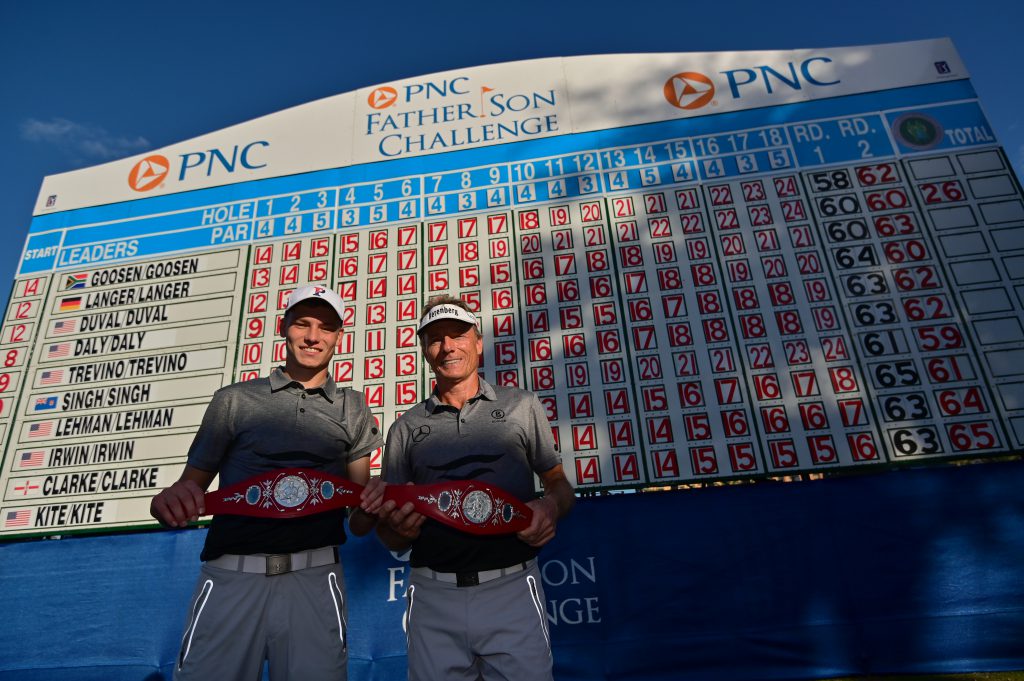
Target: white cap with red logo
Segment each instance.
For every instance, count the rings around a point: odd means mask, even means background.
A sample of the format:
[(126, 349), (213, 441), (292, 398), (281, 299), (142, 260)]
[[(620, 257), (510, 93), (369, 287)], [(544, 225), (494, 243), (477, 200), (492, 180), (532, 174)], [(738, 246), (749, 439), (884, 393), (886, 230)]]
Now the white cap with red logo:
[(344, 320), (344, 315), (345, 307), (344, 303), (338, 294), (332, 290), (326, 287), (317, 285), (310, 285), (296, 289), (290, 296), (285, 312), (286, 315), (293, 308), (300, 303), (309, 300), (319, 300), (331, 306), (337, 314), (340, 322)]

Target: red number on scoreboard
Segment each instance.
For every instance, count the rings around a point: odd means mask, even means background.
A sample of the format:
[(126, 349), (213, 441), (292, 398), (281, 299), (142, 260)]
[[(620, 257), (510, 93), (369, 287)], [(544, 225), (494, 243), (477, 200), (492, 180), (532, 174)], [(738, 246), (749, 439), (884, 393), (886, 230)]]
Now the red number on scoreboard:
[(838, 461), (838, 454), (832, 436), (828, 435), (808, 436), (807, 441), (813, 464), (823, 464), (834, 463)]
[(597, 445), (596, 428), (594, 424), (572, 425), (573, 447), (576, 451), (597, 449)]
[(598, 457), (577, 457), (575, 461), (577, 482), (580, 484), (599, 484), (601, 481), (601, 477)]
[(769, 448), (773, 464), (775, 468), (787, 468), (797, 466), (799, 462), (794, 441), (790, 439), (782, 439), (769, 442)]
[(592, 398), (589, 392), (583, 393), (569, 394), (570, 414), (570, 418), (574, 419), (585, 418), (592, 418), (594, 414)]
[(621, 482), (635, 481), (639, 480), (639, 468), (636, 455), (631, 452), (626, 454), (613, 454), (614, 474), (616, 481)]
[(790, 432), (790, 425), (784, 406), (780, 405), (761, 407), (761, 415), (764, 431), (769, 434), (786, 433)]
[(710, 446), (702, 446), (700, 447), (691, 447), (689, 451), (691, 459), (691, 467), (694, 475), (706, 475), (718, 473), (718, 466), (714, 448)]
[(744, 443), (732, 443), (728, 445), (728, 451), (733, 472), (742, 472), (756, 470), (757, 466), (757, 460), (751, 443), (748, 442)]
[(680, 476), (678, 458), (675, 450), (665, 450), (652, 452), (652, 460), (654, 471), (655, 478), (672, 478)]
[(720, 413), (725, 431), (726, 437), (736, 437), (748, 435), (749, 427), (745, 411), (741, 410), (731, 410)]
[(612, 447), (630, 447), (635, 444), (632, 421), (613, 421), (608, 423), (609, 436)]

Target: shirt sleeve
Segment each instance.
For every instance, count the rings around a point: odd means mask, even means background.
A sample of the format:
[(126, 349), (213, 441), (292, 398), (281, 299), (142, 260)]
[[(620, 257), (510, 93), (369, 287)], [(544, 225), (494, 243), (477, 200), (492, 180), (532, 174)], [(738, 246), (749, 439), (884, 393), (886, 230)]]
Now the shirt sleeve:
[(528, 456), (531, 466), (535, 472), (540, 473), (548, 470), (561, 463), (561, 457), (555, 449), (551, 426), (544, 409), (536, 395), (529, 393), (529, 407), (530, 405), (528, 429), (529, 441)]
[(229, 450), (234, 438), (232, 412), (233, 401), (225, 388), (215, 392), (205, 412), (200, 426), (189, 449), (187, 461), (190, 466), (206, 471), (218, 472), (223, 459)]
[(380, 431), (362, 393), (352, 390), (345, 390), (345, 416), (352, 439), (352, 444), (347, 458), (350, 463), (368, 456), (374, 451), (383, 446), (384, 442), (381, 436)]
[(390, 484), (402, 484), (413, 481), (412, 476), (411, 463), (407, 449), (407, 429), (398, 421), (392, 424), (388, 432), (386, 448), (383, 457), (381, 477), (384, 481)]

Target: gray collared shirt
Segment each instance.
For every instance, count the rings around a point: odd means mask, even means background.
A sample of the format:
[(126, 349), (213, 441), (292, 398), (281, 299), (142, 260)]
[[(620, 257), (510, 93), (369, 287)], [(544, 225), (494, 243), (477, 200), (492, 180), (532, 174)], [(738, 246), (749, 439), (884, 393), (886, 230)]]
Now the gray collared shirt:
[[(189, 451), (188, 463), (195, 468), (219, 472), (221, 488), (268, 471), (296, 467), (321, 470), (347, 478), (347, 464), (369, 455), (384, 443), (362, 393), (346, 388), (338, 388), (330, 375), (321, 387), (308, 389), (288, 377), (281, 368), (275, 368), (269, 377), (231, 384), (215, 393)], [(239, 516), (216, 516), (211, 526), (203, 559), (210, 559), (221, 553), (290, 552), (344, 541), (339, 513), (334, 522), (338, 529), (318, 528), (308, 542), (295, 531), (302, 527), (315, 528), (328, 520), (314, 516), (290, 520), (243, 518)], [(286, 523), (278, 528), (257, 528), (265, 523)], [(294, 548), (299, 539), (312, 546)]]
[[(382, 477), (390, 484), (410, 482), (426, 484), (450, 480), (474, 479), (497, 485), (524, 501), (536, 498), (534, 473), (544, 472), (561, 463), (544, 409), (534, 394), (521, 389), (490, 385), (481, 378), (479, 391), (459, 410), (441, 402), (433, 395), (403, 414), (389, 430)], [(503, 567), (532, 557), (537, 552), (511, 535), (483, 540), (428, 522), (413, 546), (412, 562), (414, 566), (428, 565), (439, 571), (477, 570)]]
[(215, 393), (189, 452), (188, 464), (200, 469), (219, 472), (222, 487), (266, 471), (286, 467), (316, 468), (344, 476), (350, 463), (368, 455), (383, 444), (380, 433), (361, 393), (338, 387), (330, 375), (321, 387), (309, 389), (290, 379), (281, 368), (274, 368), (269, 377), (228, 385)]

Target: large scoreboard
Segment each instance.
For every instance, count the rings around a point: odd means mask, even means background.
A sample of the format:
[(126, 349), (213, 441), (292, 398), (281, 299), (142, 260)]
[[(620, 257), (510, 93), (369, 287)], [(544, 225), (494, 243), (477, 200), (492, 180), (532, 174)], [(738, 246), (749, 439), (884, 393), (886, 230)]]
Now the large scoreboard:
[(150, 496), (176, 479), (211, 394), (226, 383), (262, 376), (284, 359), (279, 325), (290, 291), (310, 281), (336, 289), (348, 305), (332, 371), (335, 381), (363, 392), (382, 429), (431, 391), (431, 377), (419, 354), (415, 331), (421, 305), (430, 294), (453, 293), (469, 301), (483, 319), (485, 380), (535, 391), (545, 407), (569, 478), (580, 491), (895, 465), (1020, 452), (1024, 438), (1024, 209), (1021, 190), (949, 40), (778, 52), (622, 55), (538, 60), (465, 69), (377, 86), (311, 103), (137, 157), (45, 179), (0, 332), (1, 535), (13, 536), (146, 526)]

